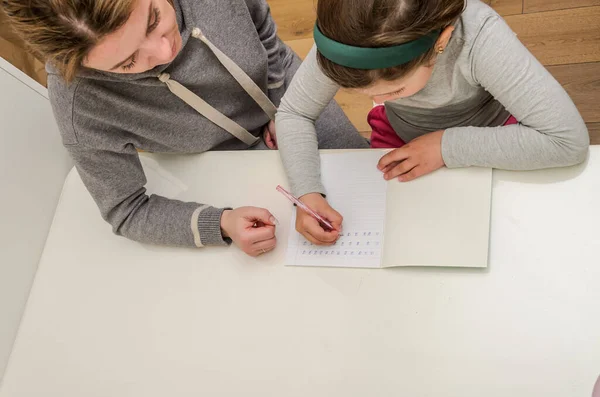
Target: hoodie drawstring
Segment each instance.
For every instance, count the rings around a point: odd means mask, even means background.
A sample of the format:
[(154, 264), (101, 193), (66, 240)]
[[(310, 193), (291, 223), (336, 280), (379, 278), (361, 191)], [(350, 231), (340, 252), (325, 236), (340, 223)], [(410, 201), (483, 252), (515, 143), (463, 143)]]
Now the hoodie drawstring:
[[(212, 122), (224, 129), (237, 138), (250, 146), (252, 146), (259, 142), (260, 138), (253, 135), (244, 128), (223, 114), (178, 82), (170, 79), (169, 73), (162, 73), (157, 77), (161, 82), (165, 83), (171, 92)], [(206, 44), (219, 61), (268, 116), (271, 120), (275, 120), (276, 108), (270, 100), (252, 79), (236, 64), (226, 55), (215, 46), (204, 36), (199, 28), (194, 28), (192, 32), (192, 36)]]

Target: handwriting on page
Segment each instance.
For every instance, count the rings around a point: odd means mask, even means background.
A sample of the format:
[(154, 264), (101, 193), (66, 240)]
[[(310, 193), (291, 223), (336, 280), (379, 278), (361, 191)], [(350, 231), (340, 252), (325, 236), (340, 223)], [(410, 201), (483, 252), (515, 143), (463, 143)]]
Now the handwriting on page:
[(306, 240), (301, 243), (298, 254), (302, 256), (321, 256), (370, 257), (374, 257), (379, 258), (381, 239), (381, 233), (376, 231), (364, 231), (360, 232), (347, 232), (343, 233), (335, 244), (327, 247), (321, 246), (317, 246)]
[(291, 221), (291, 232), (288, 244), (287, 264), (299, 266), (346, 267), (360, 267), (375, 268), (380, 267), (381, 262), (384, 232), (387, 185), (376, 165), (381, 156), (380, 152), (361, 151), (345, 153), (325, 153), (321, 154), (322, 178), (330, 205), (344, 216), (342, 234), (335, 245), (326, 247), (313, 245), (295, 231), (295, 215)]
[(345, 231), (333, 246), (321, 246), (315, 245), (301, 237), (299, 241), (289, 248), (295, 250), (295, 264), (306, 266), (355, 267), (379, 267), (381, 258), (382, 238), (382, 231)]

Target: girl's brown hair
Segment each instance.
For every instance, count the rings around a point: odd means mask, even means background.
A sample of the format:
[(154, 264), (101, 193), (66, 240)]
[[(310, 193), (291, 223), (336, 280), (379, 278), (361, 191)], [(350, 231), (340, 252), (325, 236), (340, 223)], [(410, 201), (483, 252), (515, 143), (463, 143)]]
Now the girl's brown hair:
[(3, 11), (7, 14), (14, 29), (24, 40), (31, 50), (56, 67), (66, 81), (72, 81), (86, 57), (95, 45), (107, 35), (114, 32), (124, 25), (129, 18), (134, 6), (135, 0), (0, 0)]
[[(317, 10), (317, 24), (322, 33), (331, 39), (351, 46), (379, 48), (403, 44), (417, 39), (437, 29), (442, 29), (451, 25), (459, 18), (465, 8), (465, 0), (319, 0)], [(384, 69), (370, 70), (353, 69), (335, 64), (318, 53), (318, 63), (325, 74), (343, 88), (362, 88), (367, 87), (379, 80), (391, 81), (404, 77), (418, 67), (432, 62), (437, 51), (433, 48), (427, 52), (406, 64)]]

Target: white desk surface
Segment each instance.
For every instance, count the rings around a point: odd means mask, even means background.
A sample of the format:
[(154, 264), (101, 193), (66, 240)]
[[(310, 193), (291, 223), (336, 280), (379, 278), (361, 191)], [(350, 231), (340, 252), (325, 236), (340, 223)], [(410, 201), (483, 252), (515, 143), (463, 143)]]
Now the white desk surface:
[(589, 396), (600, 371), (600, 147), (594, 147), (588, 164), (575, 168), (522, 173), (494, 171), (490, 263), (488, 269), (402, 268), (369, 270), (283, 267), (282, 262), (291, 207), (273, 188), (285, 179), (275, 152), (212, 153), (189, 157), (143, 156), (151, 191), (186, 200), (194, 199), (234, 206), (243, 204), (268, 206), (281, 220), (279, 250), (258, 260), (246, 257), (234, 247), (199, 250), (145, 246), (112, 235), (75, 172), (69, 176), (38, 272), (0, 394), (4, 397), (303, 396), (447, 396), (474, 397)]

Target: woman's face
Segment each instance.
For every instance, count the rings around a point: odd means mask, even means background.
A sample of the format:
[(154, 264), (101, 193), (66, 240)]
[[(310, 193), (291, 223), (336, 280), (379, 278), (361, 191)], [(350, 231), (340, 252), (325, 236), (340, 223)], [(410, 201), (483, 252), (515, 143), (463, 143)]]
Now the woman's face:
[(176, 19), (174, 8), (168, 0), (136, 0), (133, 11), (128, 20), (120, 29), (102, 39), (92, 50), (84, 61), (83, 66), (94, 69), (116, 73), (141, 73), (152, 69), (157, 66), (172, 62), (182, 48), (182, 40)]

